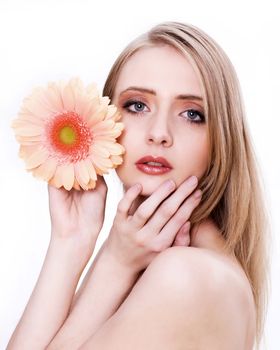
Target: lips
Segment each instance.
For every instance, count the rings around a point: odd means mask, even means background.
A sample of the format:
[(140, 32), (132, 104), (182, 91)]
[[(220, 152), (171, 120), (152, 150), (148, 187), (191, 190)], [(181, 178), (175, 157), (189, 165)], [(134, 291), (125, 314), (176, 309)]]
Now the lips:
[[(161, 157), (145, 156), (137, 161), (136, 164), (145, 164), (149, 162), (158, 163), (160, 164), (158, 166), (162, 166), (167, 168), (172, 169), (172, 167), (165, 158)], [(154, 163), (154, 166), (156, 166), (156, 165)]]
[(146, 174), (151, 175), (160, 175), (164, 174), (168, 172), (172, 169), (172, 167), (165, 158), (161, 157), (157, 157), (147, 156), (140, 159), (135, 163), (137, 168), (137, 169)]

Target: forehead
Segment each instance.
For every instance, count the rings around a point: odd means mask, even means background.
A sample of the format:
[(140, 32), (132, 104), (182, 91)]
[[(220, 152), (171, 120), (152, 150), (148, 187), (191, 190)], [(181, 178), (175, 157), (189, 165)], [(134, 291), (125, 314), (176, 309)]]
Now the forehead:
[(201, 95), (202, 92), (199, 80), (192, 66), (186, 57), (174, 48), (167, 45), (162, 46), (140, 48), (136, 53), (134, 53), (122, 67), (115, 89), (115, 95), (117, 96), (125, 89), (130, 86), (139, 86), (155, 90), (158, 94), (167, 95), (190, 94)]

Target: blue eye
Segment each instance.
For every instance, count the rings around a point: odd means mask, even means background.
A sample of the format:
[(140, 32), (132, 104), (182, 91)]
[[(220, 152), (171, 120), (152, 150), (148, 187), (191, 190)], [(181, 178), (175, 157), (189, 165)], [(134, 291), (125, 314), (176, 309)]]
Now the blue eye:
[(194, 109), (190, 109), (186, 111), (183, 113), (187, 112), (187, 121), (193, 123), (203, 123), (205, 122), (205, 118), (203, 114), (198, 111)]
[[(145, 107), (148, 108), (145, 103), (139, 100), (128, 100), (123, 104), (122, 108), (123, 108), (129, 113), (136, 115), (140, 115), (146, 112)], [(205, 123), (205, 119), (204, 115), (200, 112), (194, 109), (189, 109), (181, 113), (181, 115), (185, 116), (183, 117), (187, 122), (199, 124), (200, 123)], [(185, 113), (187, 113), (186, 117)]]
[[(136, 114), (144, 112), (144, 109), (146, 106), (143, 102), (135, 100), (129, 100), (131, 101), (127, 101), (123, 106), (127, 111), (127, 112)], [(132, 109), (129, 107), (133, 106), (134, 108)]]

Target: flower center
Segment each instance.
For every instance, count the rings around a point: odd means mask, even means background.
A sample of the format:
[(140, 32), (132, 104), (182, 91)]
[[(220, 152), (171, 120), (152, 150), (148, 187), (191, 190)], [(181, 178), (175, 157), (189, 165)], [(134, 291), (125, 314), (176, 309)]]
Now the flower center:
[(76, 140), (76, 133), (74, 129), (69, 126), (65, 126), (60, 130), (59, 137), (62, 142), (62, 143), (67, 144), (73, 144)]
[(87, 158), (89, 152), (89, 148), (93, 140), (92, 134), (90, 128), (82, 118), (77, 113), (69, 111), (55, 116), (48, 121), (46, 125), (46, 129), (45, 137), (46, 143), (50, 152), (54, 157), (57, 156), (59, 163), (72, 163)]

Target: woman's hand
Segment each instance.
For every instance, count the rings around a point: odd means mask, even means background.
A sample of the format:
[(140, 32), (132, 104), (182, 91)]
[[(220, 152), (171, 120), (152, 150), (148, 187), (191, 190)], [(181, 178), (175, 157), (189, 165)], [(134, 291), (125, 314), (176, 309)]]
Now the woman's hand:
[(78, 249), (82, 249), (80, 254), (86, 254), (90, 256), (92, 253), (99, 233), (103, 225), (107, 190), (107, 186), (103, 177), (98, 176), (96, 186), (93, 190), (83, 191), (78, 191), (74, 189), (68, 191), (63, 188), (58, 189), (52, 186), (48, 185), (49, 199), (49, 206), (51, 222), (51, 240), (62, 239), (67, 242), (71, 241)]
[(199, 190), (192, 194), (197, 184), (197, 178), (193, 177), (184, 182), (175, 191), (175, 183), (170, 180), (166, 181), (148, 198), (139, 206), (133, 215), (129, 215), (129, 211), (134, 201), (140, 193), (142, 189), (141, 185), (137, 184), (128, 189), (121, 201), (119, 202), (116, 215), (109, 235), (105, 244), (106, 253), (114, 256), (115, 261), (138, 272), (147, 267), (153, 258), (160, 252), (173, 245), (188, 245), (190, 241), (189, 238), (189, 224), (188, 220), (193, 210), (199, 203), (201, 196), (201, 191)]

